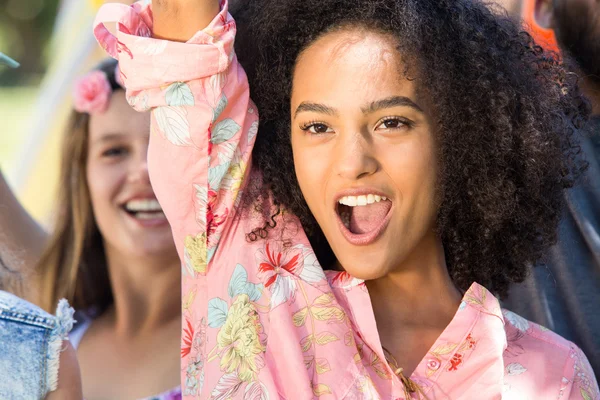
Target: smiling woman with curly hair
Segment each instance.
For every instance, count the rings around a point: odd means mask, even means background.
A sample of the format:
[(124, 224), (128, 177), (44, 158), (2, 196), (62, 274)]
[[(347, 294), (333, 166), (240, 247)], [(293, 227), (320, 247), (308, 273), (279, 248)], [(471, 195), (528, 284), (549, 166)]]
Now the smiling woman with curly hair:
[[(183, 357), (186, 394), (214, 398), (325, 398), (338, 399), (421, 398), (438, 399), (557, 398), (584, 399), (600, 397), (587, 359), (574, 344), (501, 308), (494, 295), (505, 296), (509, 283), (523, 281), (529, 264), (539, 260), (554, 241), (565, 189), (573, 185), (586, 165), (579, 157), (578, 135), (589, 114), (587, 102), (580, 96), (575, 77), (508, 19), (496, 16), (480, 2), (461, 0), (255, 0), (234, 11), (239, 27), (227, 12), (227, 3), (206, 0), (163, 0), (153, 7), (138, 5), (123, 18), (116, 41), (101, 27), (95, 31), (104, 47), (120, 58), (132, 105), (149, 104), (156, 108), (149, 158), (153, 186), (170, 221), (184, 266), (184, 312), (189, 330), (198, 329), (201, 343)], [(241, 301), (247, 306), (239, 317), (252, 323), (252, 329), (239, 329), (233, 319)], [(133, 38), (130, 31), (146, 37), (152, 24), (154, 39)]]
[(537, 260), (554, 241), (562, 203), (562, 190), (571, 186), (584, 165), (578, 158), (577, 133), (589, 112), (575, 85), (576, 76), (568, 74), (552, 55), (546, 53), (508, 20), (493, 20), (488, 10), (464, 2), (335, 1), (255, 1), (237, 18), (242, 30), (248, 22), (250, 31), (238, 34), (237, 53), (249, 76), (252, 97), (261, 113), (261, 125), (253, 156), (277, 202), (300, 217), (326, 269), (335, 257), (306, 201), (294, 171), (290, 118), (293, 81), (298, 55), (323, 34), (352, 29), (366, 33), (372, 30), (394, 39), (403, 68), (396, 78), (413, 80), (418, 98), (425, 104), (437, 149), (439, 209), (437, 213), (437, 229), (443, 242), (448, 270), (455, 284), (464, 291), (475, 281), (497, 294), (505, 295), (510, 282), (522, 281), (527, 273), (526, 265)]

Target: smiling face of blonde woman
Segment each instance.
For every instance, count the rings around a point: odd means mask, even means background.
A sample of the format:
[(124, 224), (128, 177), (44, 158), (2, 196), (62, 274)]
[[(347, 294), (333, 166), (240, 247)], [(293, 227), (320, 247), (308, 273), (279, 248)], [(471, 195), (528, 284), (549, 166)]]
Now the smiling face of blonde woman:
[(87, 164), (87, 181), (95, 219), (106, 245), (114, 248), (124, 255), (139, 256), (172, 254), (175, 258), (175, 250), (170, 227), (151, 187), (147, 167), (147, 155), (150, 126), (150, 113), (138, 113), (127, 104), (124, 91), (118, 89), (112, 95), (107, 112), (90, 116)]

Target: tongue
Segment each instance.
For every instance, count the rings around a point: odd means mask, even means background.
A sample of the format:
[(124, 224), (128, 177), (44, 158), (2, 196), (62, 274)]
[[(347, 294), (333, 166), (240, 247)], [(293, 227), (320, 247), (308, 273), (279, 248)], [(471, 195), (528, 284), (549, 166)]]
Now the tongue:
[(352, 211), (350, 221), (350, 232), (357, 234), (361, 234), (373, 231), (381, 225), (388, 213), (392, 205), (391, 201), (381, 201), (369, 205), (352, 207)]

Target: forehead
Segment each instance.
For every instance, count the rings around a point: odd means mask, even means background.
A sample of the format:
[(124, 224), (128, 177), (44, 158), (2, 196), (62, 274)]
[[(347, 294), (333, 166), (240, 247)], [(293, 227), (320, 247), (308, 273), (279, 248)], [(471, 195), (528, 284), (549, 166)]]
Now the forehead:
[(127, 102), (124, 90), (117, 90), (112, 94), (108, 108), (105, 112), (91, 115), (89, 128), (90, 140), (90, 144), (106, 135), (112, 135), (117, 134), (133, 138), (147, 138), (150, 130), (150, 113), (142, 113), (135, 111)]
[(404, 76), (404, 64), (395, 39), (391, 35), (362, 30), (343, 30), (325, 34), (302, 52), (298, 59), (294, 72), (292, 98), (292, 102), (304, 96), (318, 96), (320, 100), (326, 100), (337, 93), (352, 97), (347, 99), (362, 102), (396, 94), (410, 95), (414, 93), (414, 83)]

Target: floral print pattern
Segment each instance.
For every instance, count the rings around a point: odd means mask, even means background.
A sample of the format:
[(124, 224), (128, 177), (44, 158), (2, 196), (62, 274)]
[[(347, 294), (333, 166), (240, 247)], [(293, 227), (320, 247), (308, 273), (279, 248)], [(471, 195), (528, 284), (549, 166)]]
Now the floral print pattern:
[(267, 243), (264, 249), (260, 249), (257, 253), (257, 261), (259, 265), (259, 275), (265, 282), (265, 286), (270, 289), (272, 294), (271, 301), (271, 307), (275, 307), (287, 301), (294, 300), (297, 288), (296, 281), (294, 274), (302, 261), (302, 256), (299, 251), (291, 252), (286, 251), (282, 252), (273, 248), (272, 244)]
[(222, 352), (221, 359), (221, 369), (228, 373), (237, 372), (241, 381), (248, 382), (255, 380), (259, 370), (264, 364), (262, 354), (265, 350), (265, 345), (259, 336), (264, 332), (257, 311), (249, 299), (248, 295), (244, 294), (238, 297), (231, 307), (227, 315), (224, 325), (217, 335), (218, 350)]
[[(152, 130), (148, 158), (152, 186), (169, 220), (183, 266), (182, 386), (184, 399), (405, 399), (402, 383), (385, 360), (366, 285), (345, 272), (322, 271), (298, 220), (284, 210), (276, 217), (277, 226), (262, 239), (248, 242), (247, 234), (264, 225), (264, 216), (252, 211), (259, 209), (272, 216), (274, 208), (267, 193), (254, 194), (254, 207), (244, 207), (241, 198), (261, 181), (259, 173), (251, 168), (251, 152), (257, 134), (259, 115), (250, 99), (247, 78), (233, 51), (236, 26), (223, 0), (220, 12), (210, 24), (184, 44), (151, 38), (152, 16), (150, 3), (104, 5), (98, 13), (94, 31), (102, 47), (119, 60), (130, 104), (138, 110), (152, 109)], [(584, 356), (573, 344), (500, 308), (497, 298), (475, 282), (466, 294), (453, 320), (439, 337), (411, 376), (428, 398), (528, 399), (543, 398), (600, 399), (596, 382)], [(115, 38), (102, 23), (119, 21)]]

